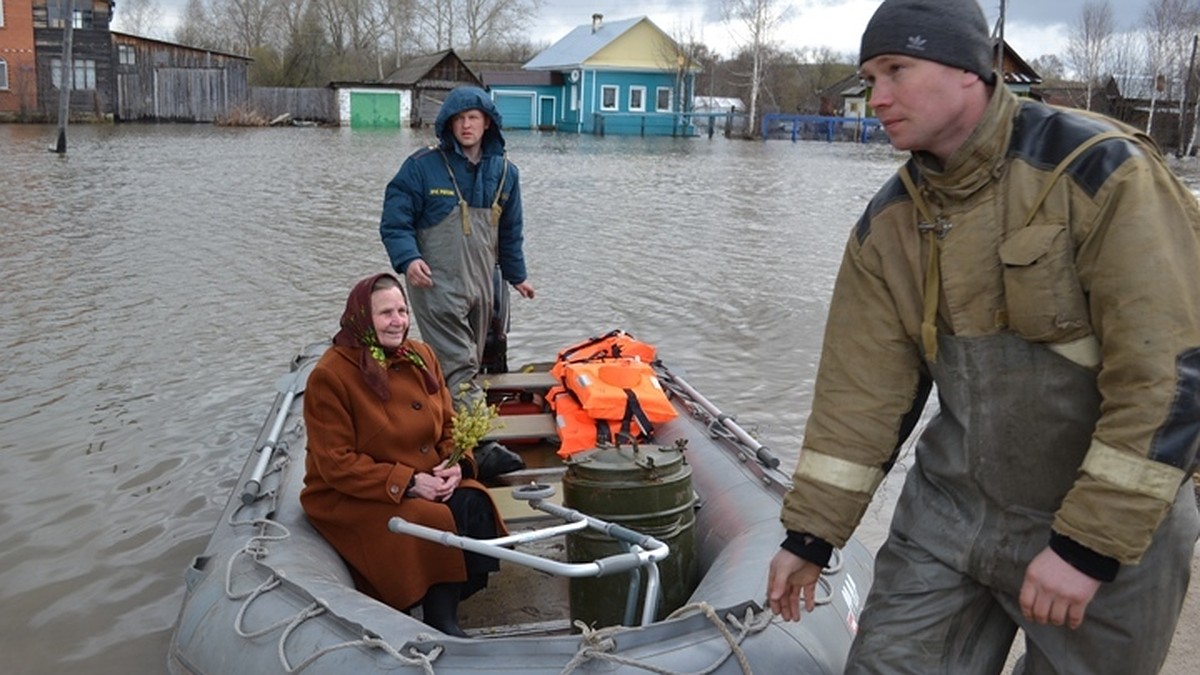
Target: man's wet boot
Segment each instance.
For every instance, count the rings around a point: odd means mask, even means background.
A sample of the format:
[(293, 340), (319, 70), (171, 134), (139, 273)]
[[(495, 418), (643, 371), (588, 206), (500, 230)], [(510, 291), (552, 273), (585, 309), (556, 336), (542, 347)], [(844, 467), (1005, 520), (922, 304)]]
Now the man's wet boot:
[(454, 583), (443, 583), (430, 586), (422, 602), (424, 622), (434, 628), (448, 635), (458, 637), (468, 637), (464, 631), (458, 626), (457, 613), (461, 591), (460, 584)]

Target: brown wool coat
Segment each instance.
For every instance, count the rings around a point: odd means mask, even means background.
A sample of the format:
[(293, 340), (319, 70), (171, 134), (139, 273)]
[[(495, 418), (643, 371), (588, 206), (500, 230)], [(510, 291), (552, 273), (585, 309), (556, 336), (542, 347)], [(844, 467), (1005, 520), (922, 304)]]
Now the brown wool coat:
[[(429, 472), (451, 453), (453, 446), (451, 431), (452, 401), (445, 386), (432, 395), (426, 393), (419, 370), (407, 363), (399, 363), (388, 370), (389, 401), (383, 401), (368, 388), (358, 367), (358, 350), (332, 346), (323, 356), (309, 377), (304, 396), (304, 415), (308, 439), (305, 486), (299, 498), (311, 523), (372, 588), (363, 588), (396, 609), (404, 610), (419, 602), (430, 585), (467, 580), (462, 552), (439, 544), (389, 532), (387, 522), (393, 516), (445, 531), (456, 530), (451, 512), (444, 504), (403, 495), (414, 472)], [(439, 383), (443, 373), (431, 349), (425, 344), (411, 340), (406, 343), (422, 356)], [(459, 488), (486, 491), (478, 481), (464, 479)], [(464, 474), (473, 475), (474, 461), (469, 452), (465, 459)], [(497, 529), (503, 535), (507, 531), (497, 515)]]

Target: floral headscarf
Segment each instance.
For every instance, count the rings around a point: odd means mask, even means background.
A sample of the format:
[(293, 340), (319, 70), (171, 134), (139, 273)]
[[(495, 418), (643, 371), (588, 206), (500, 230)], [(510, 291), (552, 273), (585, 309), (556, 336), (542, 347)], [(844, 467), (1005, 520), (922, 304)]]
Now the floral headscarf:
[(427, 393), (432, 394), (439, 392), (440, 384), (429, 370), (423, 358), (409, 344), (406, 331), (404, 342), (397, 349), (386, 349), (379, 344), (374, 327), (371, 304), (371, 296), (376, 283), (382, 278), (391, 278), (408, 300), (402, 286), (394, 275), (383, 273), (367, 277), (359, 281), (350, 292), (340, 323), (340, 329), (333, 338), (333, 345), (359, 349), (359, 368), (367, 385), (384, 401), (389, 400), (390, 396), (386, 375), (387, 367), (395, 367), (401, 362), (411, 363), (422, 375)]

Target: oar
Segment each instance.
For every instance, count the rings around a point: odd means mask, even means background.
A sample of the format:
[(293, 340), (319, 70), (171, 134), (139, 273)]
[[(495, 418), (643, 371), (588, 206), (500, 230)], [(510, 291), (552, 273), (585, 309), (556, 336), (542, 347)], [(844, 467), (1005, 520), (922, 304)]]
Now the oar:
[(258, 450), (259, 454), (256, 465), (250, 477), (245, 484), (243, 493), (241, 497), (244, 504), (250, 504), (257, 500), (263, 477), (274, 452), (278, 439), (295, 398), (304, 391), (308, 375), (317, 359), (313, 358), (308, 360), (297, 369), (282, 376), (276, 383), (276, 387), (284, 396), (267, 439)]
[(779, 468), (780, 461), (769, 448), (761, 444), (735, 422), (733, 418), (723, 413), (713, 404), (679, 376), (668, 372), (669, 381), (675, 384), (690, 398), (699, 405), (710, 415), (712, 419), (718, 422), (733, 434), (739, 441), (753, 450), (758, 461), (764, 466), (771, 469)]

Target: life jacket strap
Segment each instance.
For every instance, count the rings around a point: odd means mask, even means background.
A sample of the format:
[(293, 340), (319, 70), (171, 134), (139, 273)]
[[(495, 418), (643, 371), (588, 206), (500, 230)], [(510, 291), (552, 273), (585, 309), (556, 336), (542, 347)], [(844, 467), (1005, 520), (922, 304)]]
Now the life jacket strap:
[(636, 442), (636, 437), (632, 429), (632, 422), (636, 419), (646, 442), (653, 443), (653, 426), (633, 390), (628, 388), (624, 389), (627, 399), (625, 412), (622, 418), (617, 440), (625, 439), (632, 444)]

